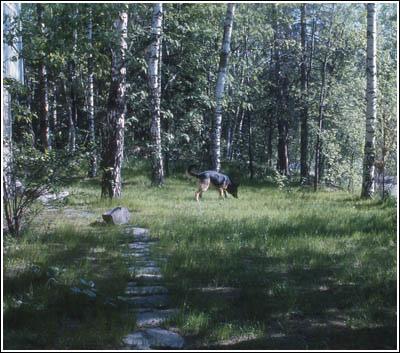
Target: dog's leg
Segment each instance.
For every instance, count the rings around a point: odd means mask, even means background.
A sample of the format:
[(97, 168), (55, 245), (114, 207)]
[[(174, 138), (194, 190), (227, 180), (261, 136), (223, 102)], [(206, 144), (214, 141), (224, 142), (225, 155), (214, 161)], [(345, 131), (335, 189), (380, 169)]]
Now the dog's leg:
[(220, 188), (218, 189), (219, 191), (220, 198), (224, 198), (224, 192), (223, 188)]
[(224, 188), (224, 192), (225, 198), (228, 198), (228, 195), (226, 190)]
[(204, 180), (200, 180), (199, 182), (199, 186), (198, 190), (195, 195), (196, 197), (196, 199), (198, 202), (200, 197), (201, 199), (203, 192), (204, 192), (208, 190), (210, 183), (210, 179), (206, 179)]

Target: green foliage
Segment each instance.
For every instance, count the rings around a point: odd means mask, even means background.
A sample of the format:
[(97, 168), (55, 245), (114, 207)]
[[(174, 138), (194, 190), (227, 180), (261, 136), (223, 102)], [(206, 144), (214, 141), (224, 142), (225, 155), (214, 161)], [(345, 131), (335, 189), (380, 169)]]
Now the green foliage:
[[(234, 24), (226, 92), (223, 104), (224, 110), (221, 143), (226, 162), (235, 161), (249, 170), (250, 149), (253, 156), (253, 165), (274, 164), (277, 157), (277, 120), (283, 118), (288, 121), (289, 166), (296, 165), (299, 159), (300, 147), (300, 108), (303, 103), (300, 88), (300, 65), (302, 56), (300, 41), (300, 8), (298, 4), (238, 4)], [(307, 101), (309, 128), (308, 167), (313, 171), (315, 143), (318, 134), (322, 145), (321, 182), (358, 189), (362, 166), (365, 101), (366, 12), (363, 5), (331, 4), (306, 4), (306, 60), (308, 68)], [(26, 86), (15, 107), (14, 138), (21, 141), (21, 136), (29, 135), (32, 140), (37, 139), (38, 131), (34, 93), (37, 80), (36, 67), (39, 57), (44, 57), (51, 89), (49, 96), (51, 102), (57, 101), (57, 126), (50, 126), (57, 149), (67, 146), (70, 91), (74, 86), (78, 108), (77, 134), (78, 144), (90, 151), (87, 135), (87, 62), (89, 54), (93, 55), (95, 86), (97, 148), (101, 149), (101, 131), (106, 110), (111, 73), (111, 45), (115, 42), (112, 21), (118, 10), (116, 4), (44, 4), (45, 35), (40, 35), (35, 4), (22, 4), (21, 27), (15, 22), (6, 36), (10, 42), (18, 35), (22, 35)], [(180, 160), (196, 159), (206, 166), (209, 162), (209, 149), (216, 80), (225, 8), (224, 4), (166, 4), (162, 38), (163, 46), (161, 73), (162, 95), (161, 99), (163, 152), (166, 166), (172, 166)], [(130, 4), (128, 13), (129, 17), (127, 63), (127, 116), (125, 128), (125, 156), (130, 157), (149, 157), (150, 117), (148, 106), (147, 68), (147, 50), (150, 38), (149, 28), (152, 8), (150, 4)], [(391, 4), (380, 4), (378, 11), (378, 110), (377, 143), (380, 159), (384, 158), (387, 174), (396, 174), (396, 69), (397, 65), (395, 7)], [(323, 113), (323, 132), (319, 133), (315, 119), (319, 112), (322, 64), (326, 55), (327, 59), (326, 92)], [(274, 52), (278, 48), (281, 74), (288, 79), (287, 103), (276, 102), (276, 92), (283, 89), (282, 82), (276, 80)], [(87, 26), (91, 7), (93, 20), (93, 50), (87, 38)], [(73, 84), (70, 75), (70, 62), (74, 62), (77, 77)], [(250, 142), (248, 115), (251, 115), (252, 137)], [(295, 167), (290, 172), (295, 179), (299, 174)]]

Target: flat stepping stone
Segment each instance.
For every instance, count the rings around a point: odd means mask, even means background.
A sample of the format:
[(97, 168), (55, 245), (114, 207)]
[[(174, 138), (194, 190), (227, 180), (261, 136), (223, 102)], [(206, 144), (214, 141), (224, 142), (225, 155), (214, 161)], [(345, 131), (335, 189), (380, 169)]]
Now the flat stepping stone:
[(150, 259), (149, 258), (150, 252), (148, 251), (144, 252), (143, 251), (139, 252), (133, 252), (129, 255), (131, 256), (129, 257), (140, 258), (144, 260)]
[(135, 297), (126, 297), (118, 296), (118, 299), (123, 301), (130, 305), (141, 308), (165, 308), (168, 304), (169, 300), (168, 296), (164, 294), (163, 294), (158, 295), (141, 296)]
[(138, 286), (132, 287), (134, 286), (130, 286), (126, 289), (125, 294), (130, 295), (142, 296), (160, 294), (164, 294), (168, 293), (168, 289), (162, 286)]
[(140, 309), (136, 314), (136, 323), (137, 327), (141, 328), (146, 327), (153, 327), (158, 326), (166, 321), (170, 319), (178, 314), (178, 309), (156, 309), (152, 310), (144, 309)]
[(140, 280), (150, 281), (152, 282), (161, 280), (164, 277), (160, 274), (138, 274), (134, 276), (135, 279)]
[(140, 275), (143, 274), (160, 274), (160, 268), (155, 266), (150, 266), (148, 267), (139, 267), (135, 269), (136, 274)]
[(133, 267), (129, 267), (128, 270), (130, 273), (134, 273), (136, 276), (149, 275), (161, 275), (160, 268), (158, 267), (153, 266), (145, 267), (141, 267), (131, 266)]
[(183, 338), (178, 334), (174, 332), (167, 330), (159, 328), (147, 328), (149, 329), (139, 330), (127, 335), (123, 339), (123, 343), (131, 348), (140, 350), (156, 348), (165, 348), (178, 349), (183, 348), (184, 342)]

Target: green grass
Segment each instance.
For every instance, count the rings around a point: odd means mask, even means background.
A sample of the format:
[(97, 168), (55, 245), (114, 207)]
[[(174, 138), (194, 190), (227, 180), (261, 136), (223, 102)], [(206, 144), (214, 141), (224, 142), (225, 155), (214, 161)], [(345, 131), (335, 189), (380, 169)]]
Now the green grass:
[[(245, 183), (239, 189), (239, 199), (219, 200), (217, 192), (209, 190), (199, 204), (194, 201), (195, 182), (180, 175), (170, 177), (163, 188), (151, 188), (144, 166), (135, 168), (125, 168), (123, 199), (110, 201), (100, 200), (99, 180), (83, 180), (68, 186), (71, 193), (67, 207), (90, 210), (99, 215), (106, 209), (118, 205), (127, 206), (133, 213), (132, 224), (150, 228), (152, 234), (160, 238), (156, 256), (168, 256), (168, 261), (162, 268), (174, 304), (181, 312), (169, 325), (175, 326), (185, 337), (189, 348), (288, 349), (363, 349), (394, 348), (396, 343), (396, 206), (394, 202), (365, 201), (345, 192), (310, 192), (294, 187), (283, 191), (263, 183)], [(110, 228), (90, 227), (91, 219), (61, 219), (44, 215), (41, 222), (36, 222), (21, 241), (5, 240), (4, 348), (94, 348), (117, 347), (121, 336), (134, 328), (134, 318), (119, 304), (115, 307), (103, 304), (103, 297), (117, 298), (130, 276), (121, 254), (122, 236)], [(98, 295), (94, 301), (71, 294), (70, 287), (79, 284), (79, 278), (95, 281)], [(55, 266), (63, 270), (55, 276), (58, 285), (49, 285), (46, 271)], [(39, 273), (32, 272), (32, 264), (40, 268)], [(76, 327), (71, 329), (71, 320)]]

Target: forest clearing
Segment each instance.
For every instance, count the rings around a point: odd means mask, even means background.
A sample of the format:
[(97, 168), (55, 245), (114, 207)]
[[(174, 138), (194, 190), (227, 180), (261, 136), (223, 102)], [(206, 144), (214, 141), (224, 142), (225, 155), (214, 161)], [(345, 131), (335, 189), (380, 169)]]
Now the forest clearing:
[(359, 3), (11, 3), (2, 4), (3, 23), (2, 216), (3, 350), (132, 350), (141, 349), (234, 350), (357, 350), (398, 348), (398, 132), (398, 42), (398, 3)]

